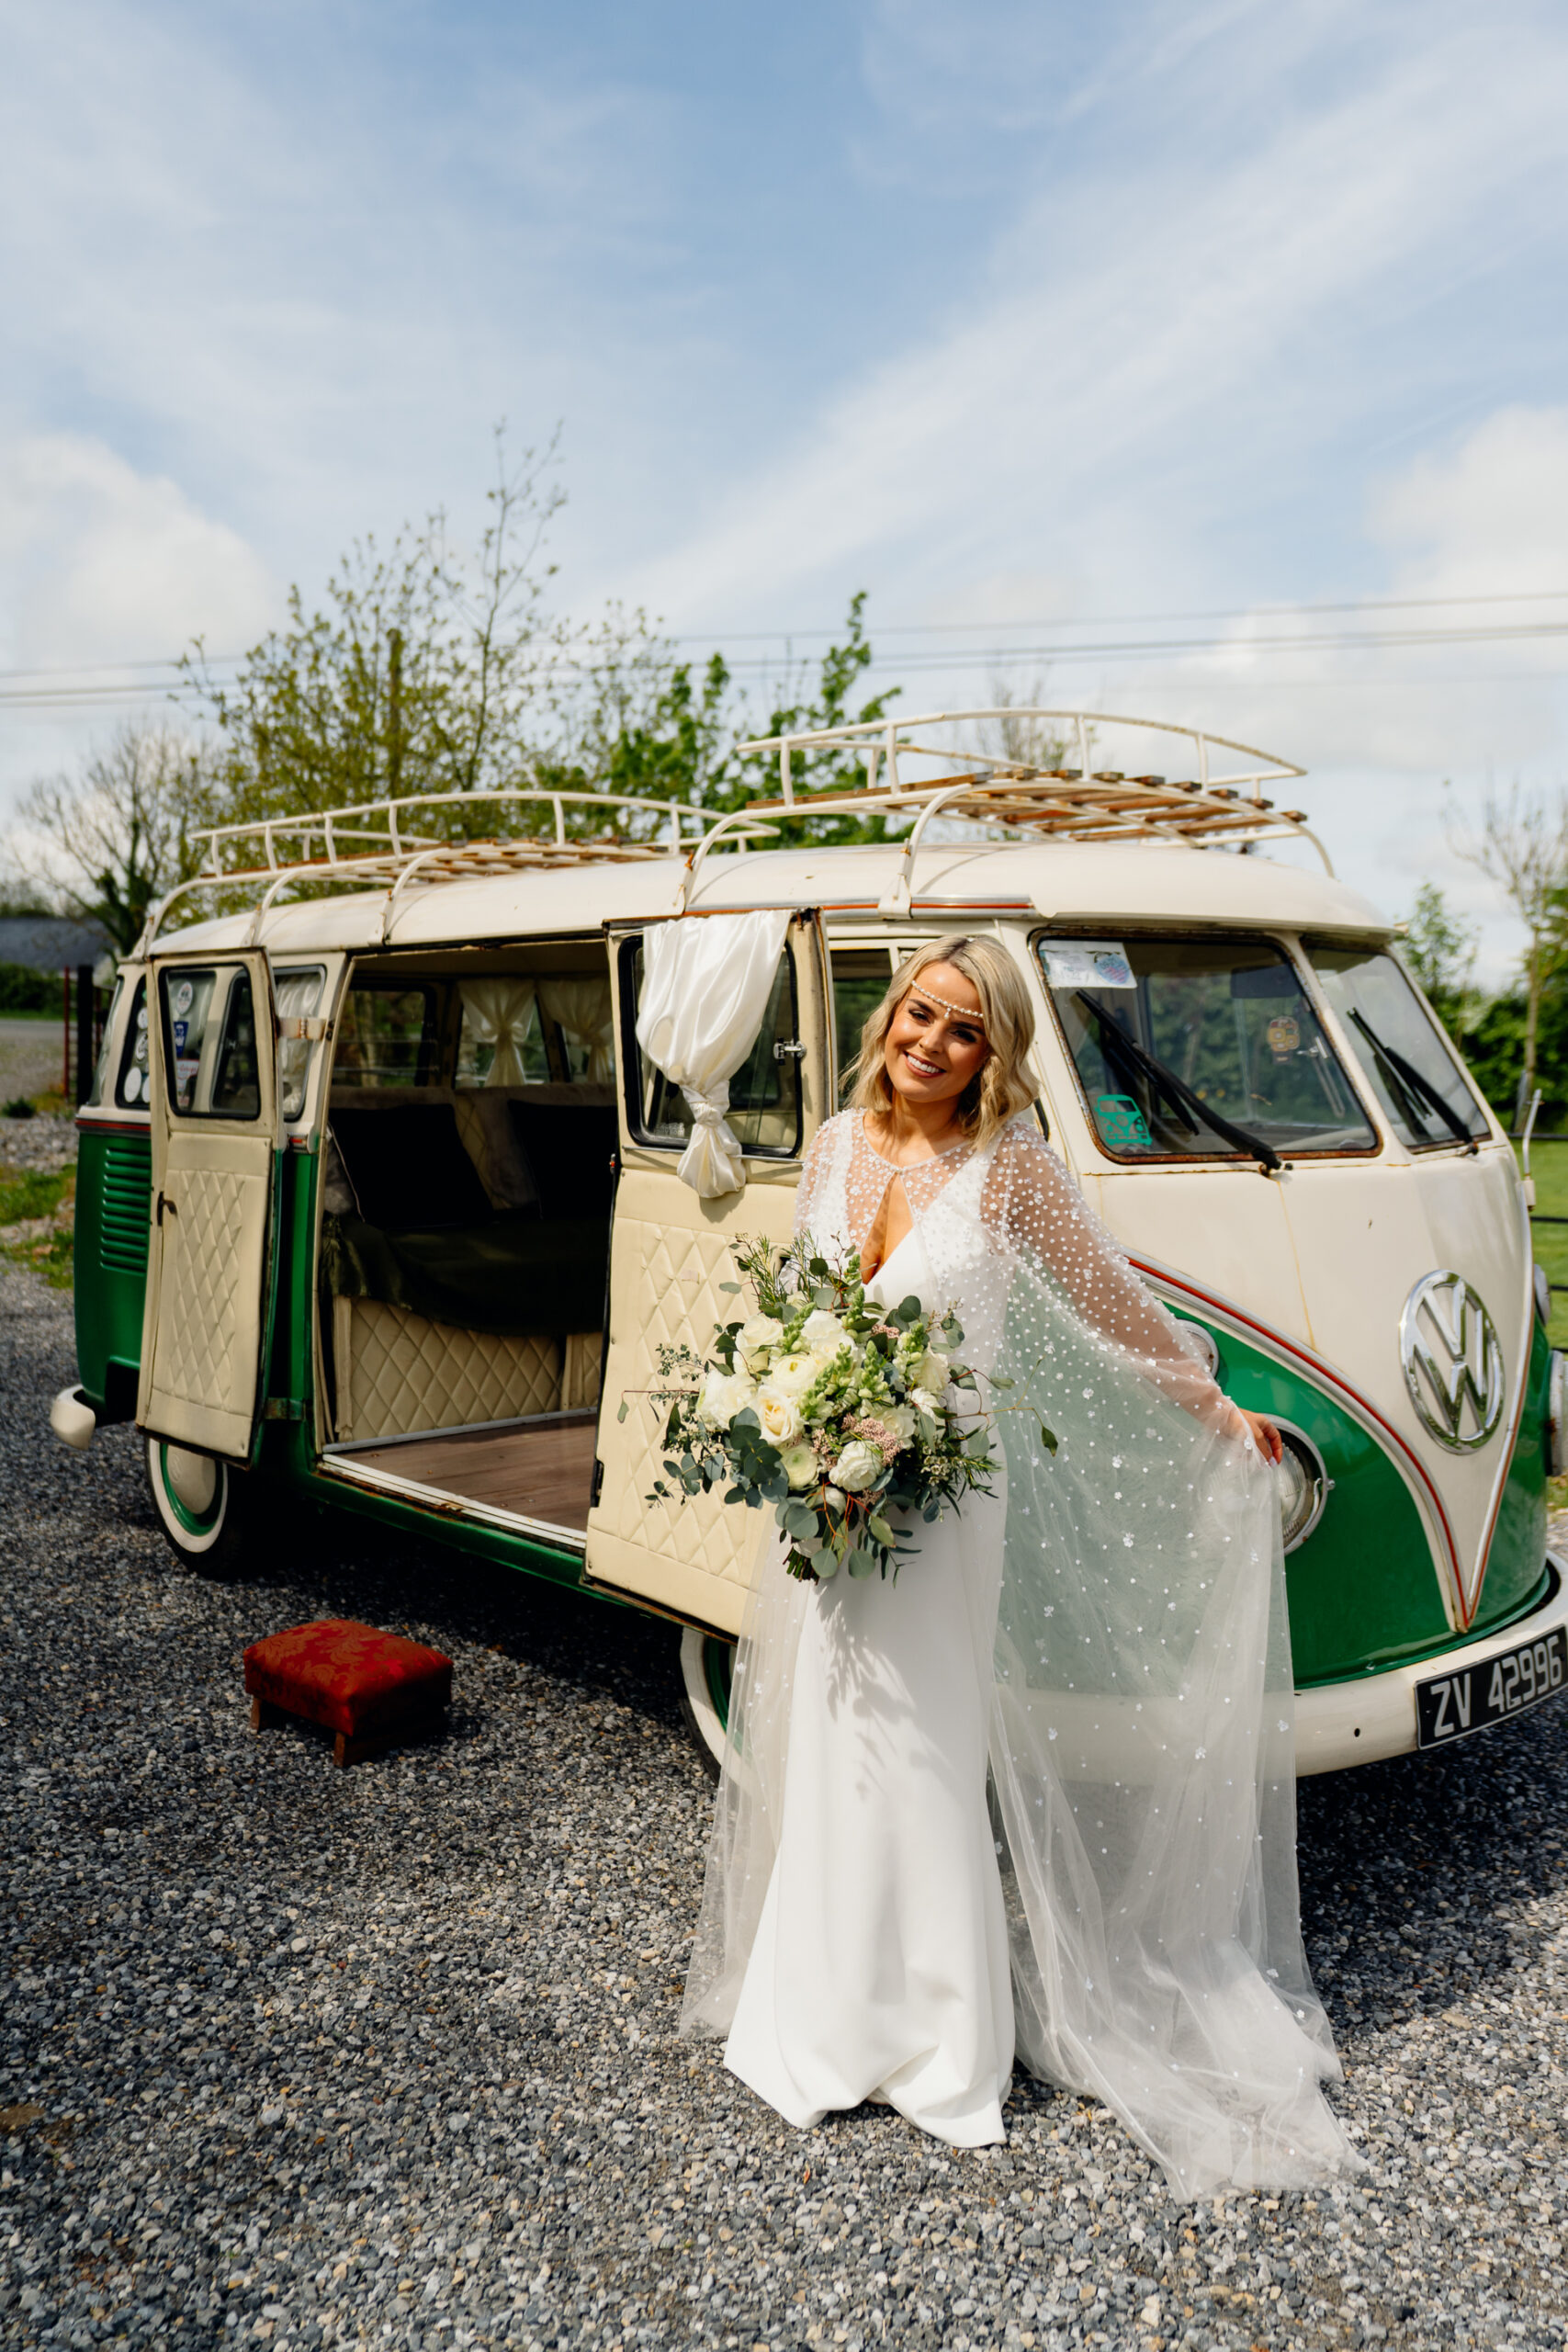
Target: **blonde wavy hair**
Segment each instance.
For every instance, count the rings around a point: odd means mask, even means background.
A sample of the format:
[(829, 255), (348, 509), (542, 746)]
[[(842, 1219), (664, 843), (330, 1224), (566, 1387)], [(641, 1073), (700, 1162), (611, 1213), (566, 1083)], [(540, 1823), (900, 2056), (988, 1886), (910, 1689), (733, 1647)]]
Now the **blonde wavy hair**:
[(978, 1148), (984, 1148), (1005, 1125), (1033, 1102), (1040, 1089), (1029, 1059), (1035, 1026), (1034, 1011), (1023, 978), (1004, 948), (990, 937), (953, 934), (917, 950), (897, 971), (884, 998), (863, 1025), (848, 1108), (880, 1117), (888, 1114), (896, 1097), (885, 1063), (885, 1045), (896, 1012), (924, 969), (943, 963), (964, 974), (978, 994), (989, 1053), (981, 1068), (958, 1099), (954, 1121)]

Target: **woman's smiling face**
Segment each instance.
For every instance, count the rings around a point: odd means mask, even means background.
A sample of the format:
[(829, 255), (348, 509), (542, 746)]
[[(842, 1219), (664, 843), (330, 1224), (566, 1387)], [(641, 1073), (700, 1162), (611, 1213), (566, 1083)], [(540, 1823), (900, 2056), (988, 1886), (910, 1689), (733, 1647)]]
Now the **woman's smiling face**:
[(887, 1032), (884, 1051), (885, 1067), (893, 1090), (910, 1105), (956, 1102), (987, 1060), (988, 1052), (979, 996), (974, 983), (951, 965), (937, 962), (923, 968), (899, 1004)]

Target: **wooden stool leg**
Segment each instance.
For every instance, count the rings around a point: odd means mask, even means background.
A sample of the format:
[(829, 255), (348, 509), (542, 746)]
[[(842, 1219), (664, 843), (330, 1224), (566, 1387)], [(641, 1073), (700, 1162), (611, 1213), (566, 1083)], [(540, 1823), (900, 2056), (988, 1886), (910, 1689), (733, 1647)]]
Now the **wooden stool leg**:
[(275, 1726), (283, 1720), (283, 1712), (274, 1702), (266, 1702), (258, 1695), (253, 1697), (250, 1720), (251, 1727), (254, 1732), (258, 1732), (264, 1728)]

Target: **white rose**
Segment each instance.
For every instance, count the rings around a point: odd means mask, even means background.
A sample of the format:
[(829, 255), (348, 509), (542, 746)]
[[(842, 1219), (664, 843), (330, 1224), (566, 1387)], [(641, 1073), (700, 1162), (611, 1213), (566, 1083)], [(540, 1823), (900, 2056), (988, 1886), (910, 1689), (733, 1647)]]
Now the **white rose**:
[(738, 1349), (750, 1368), (755, 1372), (766, 1370), (770, 1354), (783, 1339), (784, 1326), (775, 1318), (758, 1313), (743, 1324), (738, 1336)]
[(823, 1500), (829, 1509), (835, 1511), (841, 1510), (845, 1503), (846, 1498), (842, 1490), (835, 1486), (829, 1485), (824, 1488)]
[(815, 1483), (818, 1475), (817, 1456), (812, 1447), (805, 1444), (796, 1444), (784, 1450), (782, 1456), (783, 1466), (792, 1489), (799, 1490), (809, 1487)]
[(908, 1404), (879, 1408), (876, 1417), (897, 1438), (900, 1446), (908, 1446), (915, 1436), (917, 1426), (917, 1410)]
[(796, 1351), (781, 1354), (773, 1361), (769, 1374), (769, 1385), (787, 1396), (803, 1396), (817, 1378), (819, 1368), (818, 1359), (810, 1353)]
[(780, 1449), (795, 1444), (800, 1438), (805, 1425), (798, 1398), (769, 1383), (759, 1388), (753, 1401), (764, 1439)]
[(754, 1403), (756, 1393), (752, 1383), (741, 1374), (727, 1374), (716, 1366), (708, 1370), (695, 1409), (698, 1419), (713, 1428), (727, 1428), (739, 1413)]
[(950, 1374), (949, 1360), (938, 1351), (928, 1350), (919, 1362), (912, 1367), (914, 1384), (919, 1387), (939, 1395), (947, 1385)]
[(862, 1492), (874, 1484), (884, 1467), (882, 1456), (874, 1446), (862, 1441), (852, 1441), (844, 1450), (833, 1466), (832, 1476), (837, 1485), (851, 1493)]
[(929, 1389), (917, 1386), (909, 1392), (908, 1402), (917, 1412), (934, 1417), (942, 1410), (938, 1397)]
[(825, 1361), (830, 1359), (845, 1342), (848, 1335), (840, 1320), (827, 1310), (816, 1309), (807, 1317), (802, 1329), (801, 1340), (803, 1346), (813, 1354)]

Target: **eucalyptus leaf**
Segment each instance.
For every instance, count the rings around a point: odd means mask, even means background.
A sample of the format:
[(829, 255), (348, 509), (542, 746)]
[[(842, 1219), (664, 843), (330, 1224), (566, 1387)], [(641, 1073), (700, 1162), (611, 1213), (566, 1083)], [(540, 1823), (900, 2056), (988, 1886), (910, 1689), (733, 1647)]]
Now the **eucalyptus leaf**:
[(1039, 1423), (1041, 1441), (1049, 1453), (1054, 1455), (1057, 1453), (1059, 1442), (1056, 1436), (1042, 1419)]

